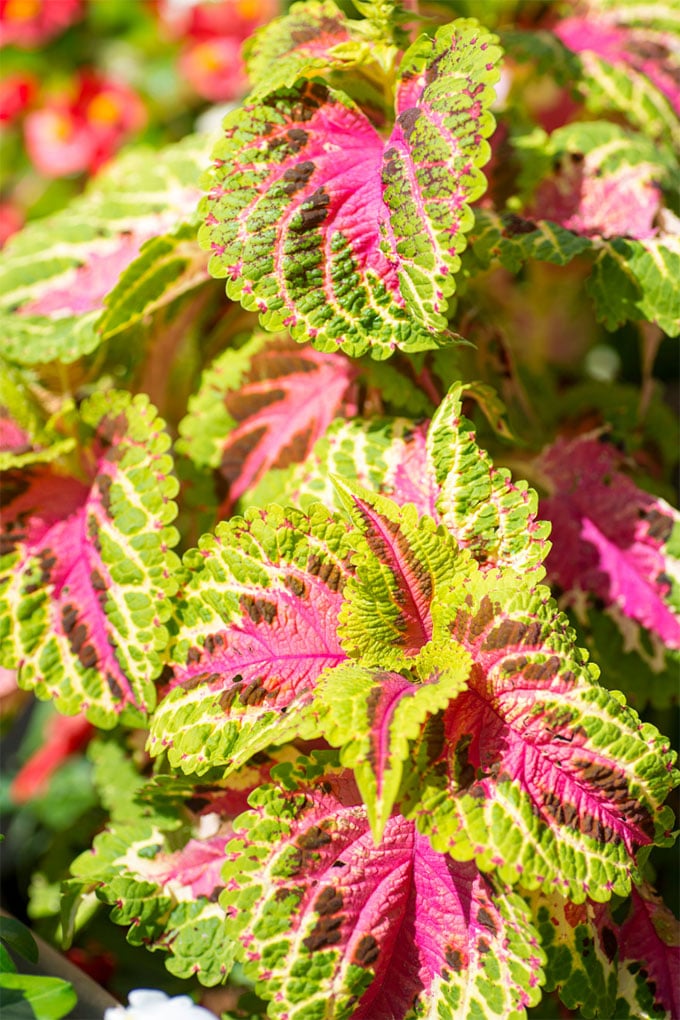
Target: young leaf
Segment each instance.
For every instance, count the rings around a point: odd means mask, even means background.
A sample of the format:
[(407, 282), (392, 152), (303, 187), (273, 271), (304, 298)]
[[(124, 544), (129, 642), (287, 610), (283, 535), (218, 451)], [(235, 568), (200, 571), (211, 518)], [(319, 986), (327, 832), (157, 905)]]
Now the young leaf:
[(385, 669), (405, 667), (433, 637), (431, 604), (439, 591), (463, 580), (477, 566), (458, 547), (445, 530), (426, 517), (419, 517), (414, 506), (401, 507), (385, 497), (373, 495), (339, 480), (335, 483), (356, 528), (352, 539), (357, 552), (353, 559), (354, 574), (345, 589), (345, 601), (339, 617), (341, 642), (349, 657), (360, 658), (363, 664)]
[(287, 337), (258, 332), (242, 347), (224, 352), (205, 374), (199, 391), (189, 404), (189, 413), (179, 426), (182, 437), (179, 449), (201, 465), (217, 467), (228, 485), (228, 492), (220, 514), (226, 515), (247, 489), (252, 488), (270, 472), (285, 468), (290, 462), (305, 461), (334, 416), (356, 413), (356, 402), (353, 398), (353, 382), (355, 371), (348, 360), (336, 354), (323, 354), (310, 349), (301, 349)]
[[(409, 679), (401, 675), (348, 663), (329, 670), (320, 680), (314, 699), (324, 737), (331, 745), (342, 747), (341, 762), (352, 769), (367, 810), (368, 819), (376, 844), (381, 839), (398, 794), (403, 764), (410, 754), (410, 741), (419, 736), (426, 718), (445, 708), (466, 684), (471, 661), (465, 650), (450, 645), (444, 650), (426, 646), (412, 664), (419, 677)], [(431, 671), (427, 667), (428, 658), (437, 663)]]
[(542, 588), (528, 590), (521, 578), (508, 571), (479, 574), (472, 585), (453, 591), (432, 608), (439, 626), (473, 658), (465, 690), (425, 726), (404, 784), (405, 809), (429, 835), (435, 848), (462, 860), (474, 856), (481, 868), (497, 867), (504, 881), (520, 880), (528, 887), (558, 888), (578, 903), (587, 895), (601, 901), (616, 893), (625, 894), (638, 873), (634, 855), (639, 847), (669, 840), (669, 817), (663, 803), (677, 776), (667, 744), (652, 726), (642, 724), (621, 698), (596, 684), (597, 671), (575, 645), (566, 620)]
[(258, 980), (257, 991), (270, 999), (269, 1016), (291, 1019), (317, 1015), (333, 1020), (350, 1016), (357, 1020), (388, 1016), (400, 1020), (417, 1015), (435, 1015), (445, 1020), (471, 1020), (476, 1017), (524, 1018), (524, 1007), (538, 1000), (543, 958), (520, 899), (479, 872), (473, 862), (462, 864), (434, 851), (409, 822), (398, 816), (388, 819), (380, 846), (374, 845), (366, 817), (349, 774), (302, 764), (296, 769), (281, 766), (275, 772), (278, 785), (252, 795), (253, 809), (236, 822), (237, 837), (228, 846), (223, 901), (230, 915), (231, 930), (240, 938), (245, 972)]
[(58, 471), (56, 467), (36, 465), (22, 474), (9, 472), (6, 480), (0, 589), (4, 610), (0, 617), (3, 663), (19, 670), (19, 682), (43, 698), (54, 698), (57, 707), (66, 714), (85, 713), (90, 721), (105, 728), (113, 727), (121, 716), (136, 720), (156, 702), (153, 681), (163, 666), (159, 654), (168, 640), (165, 624), (171, 612), (168, 597), (177, 587), (172, 575), (178, 561), (170, 550), (178, 536), (170, 525), (177, 510), (172, 500), (177, 488), (167, 450), (170, 440), (146, 397), (113, 392), (92, 395), (80, 408), (80, 426), (88, 484)]
[(172, 766), (201, 773), (216, 763), (234, 768), (271, 743), (281, 743), (299, 734), (320, 672), (346, 659), (336, 633), (343, 588), (349, 573), (349, 548), (346, 526), (334, 520), (319, 504), (307, 515), (290, 508), (284, 510), (274, 505), (265, 511), (253, 509), (218, 526), (215, 536), (205, 536), (198, 549), (185, 555), (189, 575), (178, 611), (181, 615), (174, 655), (176, 663), (169, 693), (160, 702), (151, 724), (150, 749), (154, 755), (166, 749)]
[(249, 77), (253, 83), (251, 99), (282, 88), (291, 88), (299, 78), (308, 78), (319, 75), (330, 69), (348, 69), (373, 60), (368, 40), (361, 42), (357, 32), (352, 32), (357, 23), (350, 22), (332, 0), (316, 3), (294, 3), (285, 17), (275, 19), (255, 32), (245, 43), (243, 53)]
[(623, 614), (656, 634), (669, 648), (680, 649), (680, 585), (677, 580), (680, 555), (680, 515), (667, 503), (638, 488), (623, 472), (624, 458), (615, 447), (587, 434), (571, 441), (559, 439), (544, 451), (537, 464), (549, 493), (540, 503), (540, 513), (552, 523), (553, 547), (547, 561), (549, 579), (564, 592), (567, 604), (578, 605), (585, 593), (609, 606), (618, 606)]
[(288, 325), (295, 340), (311, 339), (320, 350), (335, 350), (339, 344), (350, 355), (367, 352), (384, 359), (397, 347), (412, 351), (434, 346), (445, 325), (446, 296), (454, 290), (453, 278), (472, 218), (468, 206), (484, 189), (483, 165), (490, 154), (485, 139), (493, 130), (493, 119), (486, 109), (492, 100), (498, 55), (495, 39), (472, 21), (460, 21), (440, 29), (434, 41), (420, 40), (404, 56), (396, 123), (386, 143), (361, 111), (346, 97), (319, 83), (305, 82), (271, 93), (225, 120), (225, 136), (215, 149), (210, 193), (204, 203), (205, 224), (199, 237), (213, 253), (209, 269), (216, 277), (228, 277), (227, 294), (260, 313), (263, 326), (273, 331)]

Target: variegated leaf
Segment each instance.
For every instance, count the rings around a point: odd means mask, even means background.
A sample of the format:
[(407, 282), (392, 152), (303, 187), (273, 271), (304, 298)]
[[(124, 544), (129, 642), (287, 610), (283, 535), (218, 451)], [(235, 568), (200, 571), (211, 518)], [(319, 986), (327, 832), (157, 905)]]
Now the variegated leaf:
[[(68, 208), (28, 226), (13, 238), (0, 273), (0, 316), (4, 338), (3, 354), (14, 363), (30, 365), (54, 361), (71, 362), (94, 350), (102, 340), (101, 320), (112, 333), (144, 312), (130, 306), (130, 288), (135, 289), (135, 302), (143, 295), (152, 307), (177, 295), (177, 260), (173, 264), (173, 280), (168, 279), (168, 265), (161, 260), (149, 274), (150, 254), (158, 255), (157, 246), (146, 250), (138, 267), (125, 272), (139, 256), (143, 243), (170, 233), (164, 244), (174, 247), (182, 242), (181, 257), (190, 276), (181, 278), (183, 286), (205, 279), (205, 262), (183, 234), (172, 236), (177, 226), (194, 218), (199, 195), (197, 179), (205, 156), (206, 139), (195, 136), (159, 153), (132, 153), (121, 158), (95, 178), (85, 195), (75, 200)], [(126, 278), (110, 310), (104, 313), (104, 300), (124, 273)]]
[(93, 847), (75, 860), (71, 867), (72, 878), (67, 884), (68, 898), (81, 897), (93, 890), (99, 900), (112, 907), (111, 920), (128, 928), (127, 941), (166, 953), (166, 968), (181, 978), (197, 977), (204, 986), (225, 982), (231, 970), (236, 948), (225, 927), (225, 912), (216, 901), (225, 884), (221, 874), (225, 861), (225, 847), (232, 835), (232, 820), (246, 805), (248, 792), (267, 779), (271, 762), (261, 766), (245, 769), (237, 776), (235, 789), (212, 783), (198, 787), (166, 777), (139, 787), (134, 807), (95, 837)]
[(533, 894), (529, 901), (540, 932), (541, 943), (547, 955), (546, 989), (557, 988), (561, 999), (569, 1009), (579, 1008), (584, 1017), (626, 1017), (644, 1020), (661, 1020), (679, 1015), (680, 1003), (677, 978), (680, 966), (680, 925), (669, 909), (661, 903), (647, 884), (632, 889), (628, 902), (614, 907), (589, 901), (575, 905), (559, 895)]
[(336, 484), (355, 526), (351, 541), (357, 551), (352, 561), (354, 570), (345, 590), (345, 599), (339, 618), (339, 634), (344, 649), (350, 657), (359, 658), (364, 665), (385, 669), (409, 667), (410, 662), (433, 637), (432, 604), (438, 593), (465, 579), (476, 567), (468, 554), (462, 553), (445, 530), (426, 517), (420, 517), (414, 505), (399, 508), (397, 504), (383, 496), (377, 496), (338, 480)]
[(577, 607), (585, 595), (608, 606), (616, 606), (631, 620), (653, 632), (671, 649), (680, 649), (680, 514), (664, 501), (639, 488), (623, 472), (625, 459), (614, 446), (590, 434), (571, 440), (559, 439), (544, 451), (536, 464), (547, 492), (540, 504), (540, 514), (552, 522), (553, 547), (547, 561), (548, 577), (564, 594), (566, 602)]
[(401, 780), (403, 763), (410, 755), (410, 742), (419, 736), (426, 718), (444, 709), (466, 684), (471, 661), (463, 649), (437, 648), (427, 644), (412, 662), (413, 675), (409, 677), (383, 670), (373, 670), (351, 663), (336, 667), (323, 675), (313, 698), (324, 737), (331, 745), (342, 748), (341, 762), (352, 768), (367, 811), (368, 820), (376, 843), (381, 839), (398, 795)]
[(413, 825), (397, 815), (389, 819), (381, 843), (376, 847), (350, 774), (310, 764), (293, 769), (286, 765), (276, 769), (277, 785), (252, 795), (253, 810), (237, 820), (235, 840), (227, 847), (225, 907), (230, 910), (232, 930), (240, 938), (245, 971), (258, 981), (257, 990), (271, 1000), (268, 1015), (284, 1020), (321, 1015), (331, 1020), (352, 1016), (356, 1020), (436, 1016), (442, 1020), (468, 1020), (482, 1016), (521, 1020), (525, 1006), (538, 1001), (543, 958), (520, 899), (479, 872), (473, 862), (462, 864), (434, 851)]
[(677, 81), (680, 26), (676, 9), (669, 3), (642, 4), (602, 3), (588, 4), (573, 16), (557, 22), (554, 31), (566, 47), (578, 55), (581, 62), (583, 79), (582, 92), (589, 108), (596, 111), (614, 109), (656, 139), (673, 139), (676, 144), (680, 137), (677, 116), (680, 111), (680, 92)]
[(349, 548), (346, 525), (332, 519), (323, 507), (316, 505), (309, 517), (296, 510), (270, 506), (266, 511), (248, 510), (245, 516), (219, 524), (215, 535), (205, 536), (198, 549), (184, 556), (189, 575), (178, 610), (178, 631), (173, 655), (177, 663), (168, 690), (152, 719), (150, 750), (155, 755), (166, 749), (171, 764), (188, 772), (204, 772), (212, 765), (238, 766), (271, 743), (283, 743), (305, 730), (305, 716), (317, 678), (323, 670), (346, 659), (336, 633), (343, 588), (349, 572)]
[(182, 439), (178, 448), (199, 465), (218, 468), (229, 488), (220, 513), (225, 516), (245, 492), (255, 486), (266, 476), (296, 462), (304, 462), (334, 417), (354, 414), (357, 409), (353, 393), (354, 369), (348, 360), (337, 354), (323, 354), (310, 349), (301, 349), (285, 335), (277, 336), (259, 332), (241, 347), (224, 352), (205, 374), (199, 391), (190, 401), (189, 412), (180, 425)]
[(250, 97), (261, 96), (280, 88), (292, 88), (298, 79), (319, 76), (330, 70), (355, 68), (357, 64), (369, 63), (374, 59), (369, 41), (356, 30), (359, 22), (349, 20), (332, 0), (312, 3), (306, 2), (292, 4), (287, 15), (272, 21), (255, 32), (245, 43), (244, 56), (247, 70), (253, 86)]
[(225, 136), (215, 149), (210, 193), (204, 204), (206, 222), (200, 236), (212, 253), (210, 268), (214, 276), (227, 277), (227, 294), (260, 313), (263, 326), (274, 331), (288, 325), (295, 340), (311, 339), (320, 350), (335, 350), (339, 345), (352, 356), (368, 351), (383, 359), (397, 347), (412, 351), (438, 345), (445, 322), (446, 301), (472, 219), (468, 204), (485, 189), (481, 167), (490, 155), (485, 139), (494, 128), (489, 110), (499, 53), (494, 38), (472, 21), (460, 21), (440, 29), (434, 41), (420, 40), (405, 54), (397, 100), (397, 122), (386, 142), (353, 101), (319, 83), (302, 82), (250, 103), (225, 121)]
[(0, 632), (4, 665), (19, 667), (19, 683), (43, 698), (54, 698), (57, 707), (68, 715), (83, 711), (92, 722), (108, 729), (121, 718), (137, 719), (155, 705), (154, 678), (159, 674), (168, 634), (165, 625), (170, 613), (169, 596), (175, 592), (177, 557), (170, 551), (178, 536), (171, 524), (177, 511), (172, 498), (177, 492), (164, 425), (145, 397), (113, 392), (88, 397), (80, 409), (81, 441), (84, 449), (81, 479), (62, 473), (58, 465), (36, 465), (7, 473), (0, 589), (4, 611), (0, 617)]
[(513, 482), (509, 470), (495, 468), (486, 452), (478, 445), (471, 424), (462, 416), (460, 387), (453, 387), (441, 404), (431, 422), (427, 437), (427, 462), (438, 493), (436, 501), (437, 517), (448, 529), (462, 546), (470, 551), (477, 561), (489, 568), (507, 565), (522, 573), (530, 573), (535, 583), (545, 574), (542, 563), (549, 549), (549, 525), (536, 519), (538, 499), (536, 493), (522, 481)]
[(575, 646), (569, 625), (542, 587), (529, 592), (521, 578), (508, 571), (479, 574), (474, 583), (455, 591), (433, 609), (433, 617), (449, 632), (453, 647), (461, 646), (472, 658), (466, 689), (426, 725), (404, 788), (410, 812), (438, 849), (464, 860), (474, 856), (481, 868), (496, 868), (505, 881), (521, 880), (527, 887), (556, 888), (579, 903), (587, 895), (599, 901), (627, 891), (638, 874), (635, 855), (639, 847), (670, 840), (668, 809), (662, 805), (677, 776), (673, 769), (675, 756), (653, 726), (643, 725), (622, 699), (597, 685), (598, 668), (588, 665), (585, 654)]

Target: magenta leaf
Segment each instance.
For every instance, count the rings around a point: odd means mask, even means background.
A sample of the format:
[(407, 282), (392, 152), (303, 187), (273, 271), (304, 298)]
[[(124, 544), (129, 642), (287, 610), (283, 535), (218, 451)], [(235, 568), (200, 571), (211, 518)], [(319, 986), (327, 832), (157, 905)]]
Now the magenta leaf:
[(189, 575), (179, 609), (182, 615), (174, 653), (176, 664), (168, 692), (154, 714), (150, 742), (152, 754), (167, 749), (171, 764), (186, 771), (204, 772), (215, 763), (234, 768), (271, 743), (281, 743), (299, 734), (319, 674), (347, 658), (336, 633), (343, 588), (349, 573), (349, 550), (346, 525), (333, 520), (321, 506), (316, 506), (309, 517), (296, 510), (270, 506), (266, 511), (248, 510), (244, 518), (235, 518), (218, 526), (215, 536), (208, 535), (185, 559)]
[(161, 655), (168, 638), (165, 625), (170, 613), (169, 597), (177, 586), (172, 576), (177, 560), (170, 550), (178, 538), (170, 524), (177, 512), (172, 498), (177, 488), (167, 450), (170, 441), (147, 399), (114, 392), (95, 395), (83, 403), (80, 414), (85, 481), (62, 473), (57, 466), (37, 465), (20, 473), (7, 472), (0, 587), (4, 608), (0, 625), (4, 665), (18, 667), (20, 685), (34, 689), (41, 698), (54, 698), (57, 707), (68, 715), (83, 711), (95, 725), (110, 728), (122, 718), (137, 720), (155, 704), (154, 679), (162, 669)]
[(673, 769), (674, 756), (654, 727), (641, 725), (635, 713), (595, 682), (599, 671), (575, 645), (566, 620), (540, 587), (529, 593), (508, 570), (499, 577), (483, 573), (432, 607), (438, 627), (448, 630), (452, 657), (458, 645), (472, 658), (466, 688), (425, 726), (408, 776), (405, 772), (403, 807), (430, 836), (435, 847), (465, 861), (473, 854), (482, 867), (496, 867), (505, 881), (521, 880), (527, 888), (557, 888), (578, 902), (586, 896), (607, 900), (613, 891), (625, 895), (638, 874), (635, 855), (639, 847), (669, 840), (669, 817), (662, 805), (676, 778)]
[(227, 277), (227, 293), (261, 315), (263, 325), (272, 331), (287, 326), (296, 340), (311, 339), (320, 350), (343, 349), (354, 356), (368, 351), (384, 359), (398, 346), (411, 351), (437, 345), (437, 334), (446, 328), (446, 296), (452, 292), (465, 232), (473, 225), (468, 203), (482, 193), (485, 181), (479, 168), (490, 156), (486, 138), (494, 128), (489, 111), (499, 54), (494, 38), (469, 19), (441, 28), (434, 41), (420, 41), (404, 56), (403, 79), (422, 76), (420, 91), (404, 87), (414, 105), (399, 112), (391, 137), (385, 142), (361, 110), (347, 97), (317, 82), (301, 82), (256, 100), (225, 121), (225, 137), (216, 145), (211, 191), (204, 204), (206, 222), (201, 234), (202, 243), (213, 252), (209, 269), (216, 277)]
[(239, 938), (246, 972), (259, 981), (258, 991), (271, 1000), (268, 1015), (286, 1020), (296, 1015), (295, 1002), (318, 1003), (329, 1019), (351, 1016), (358, 1020), (389, 1016), (396, 1020), (428, 1011), (446, 1020), (470, 1020), (477, 1015), (522, 1018), (525, 1006), (538, 1001), (543, 957), (521, 900), (480, 873), (473, 862), (459, 863), (435, 851), (410, 822), (397, 815), (389, 819), (380, 846), (374, 846), (365, 812), (349, 774), (317, 763), (276, 768), (276, 786), (260, 789), (250, 798), (254, 808), (235, 823), (236, 839), (227, 847), (226, 888), (221, 900), (229, 912), (232, 930)]
[[(677, 16), (670, 5), (662, 2), (652, 5), (629, 5), (610, 3), (587, 4), (585, 11), (559, 21), (554, 28), (555, 34), (570, 51), (579, 54), (586, 78), (586, 100), (591, 108), (598, 109), (614, 107), (655, 137), (678, 136), (677, 117), (680, 112), (680, 88), (678, 84), (678, 49)], [(670, 26), (675, 22), (675, 32)]]
[(668, 503), (637, 487), (623, 472), (624, 458), (613, 446), (590, 436), (583, 436), (570, 441), (559, 439), (541, 455), (538, 464), (549, 494), (540, 504), (541, 515), (552, 522), (553, 548), (547, 560), (550, 581), (564, 591), (567, 603), (576, 604), (584, 592), (608, 606), (616, 606), (628, 617), (658, 635), (669, 648), (680, 649), (680, 593), (674, 578), (678, 557), (678, 531), (680, 516)]
[(357, 407), (353, 392), (354, 369), (347, 359), (335, 354), (324, 354), (308, 348), (302, 350), (288, 338), (257, 333), (244, 346), (221, 355), (206, 373), (199, 392), (190, 403), (189, 413), (180, 426), (183, 438), (180, 449), (199, 463), (218, 467), (229, 489), (220, 514), (226, 516), (246, 490), (251, 489), (270, 472), (305, 460), (334, 417), (356, 413)]

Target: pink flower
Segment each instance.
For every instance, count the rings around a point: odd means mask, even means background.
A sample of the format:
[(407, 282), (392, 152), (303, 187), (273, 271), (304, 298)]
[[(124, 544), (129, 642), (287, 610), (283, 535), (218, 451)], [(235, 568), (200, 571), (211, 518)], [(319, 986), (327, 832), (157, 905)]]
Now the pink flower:
[(37, 88), (37, 82), (33, 75), (25, 73), (16, 73), (8, 76), (0, 82), (0, 126), (9, 125), (22, 113), (34, 98)]
[(84, 172), (93, 173), (109, 160), (128, 137), (142, 128), (146, 120), (146, 111), (139, 97), (125, 85), (110, 79), (105, 79), (91, 72), (83, 72), (78, 80), (75, 94), (56, 94), (42, 108), (35, 111), (26, 118), (25, 137), (28, 153), (36, 168), (47, 177), (55, 177)]
[(82, 15), (82, 0), (0, 0), (0, 46), (13, 45), (28, 49), (35, 48), (63, 31)]

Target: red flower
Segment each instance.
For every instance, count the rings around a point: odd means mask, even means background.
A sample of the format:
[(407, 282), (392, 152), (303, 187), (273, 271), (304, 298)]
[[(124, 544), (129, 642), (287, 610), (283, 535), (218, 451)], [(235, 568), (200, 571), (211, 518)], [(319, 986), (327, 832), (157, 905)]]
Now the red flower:
[(180, 59), (180, 72), (199, 95), (214, 102), (228, 101), (236, 98), (248, 89), (248, 81), (240, 53), (241, 45), (255, 29), (280, 13), (278, 0), (225, 0), (209, 3), (180, 4), (171, 0), (159, 0), (158, 11), (162, 22), (172, 37), (186, 39), (187, 43)]
[(0, 125), (7, 125), (14, 121), (26, 108), (34, 98), (37, 88), (37, 83), (34, 76), (26, 73), (15, 73), (0, 81)]
[(33, 112), (26, 118), (25, 127), (26, 146), (30, 157), (37, 169), (47, 177), (56, 177), (83, 172), (93, 173), (109, 160), (127, 138), (142, 127), (147, 119), (145, 109), (139, 97), (126, 86), (110, 79), (106, 79), (86, 71), (79, 77), (76, 95), (56, 94), (40, 109)]
[(223, 37), (198, 42), (186, 49), (180, 58), (179, 66), (181, 74), (199, 95), (213, 102), (221, 102), (236, 99), (248, 90), (248, 79), (240, 54), (241, 42), (235, 38)]
[(23, 48), (34, 48), (62, 32), (82, 15), (82, 0), (0, 0), (0, 46), (11, 44)]

